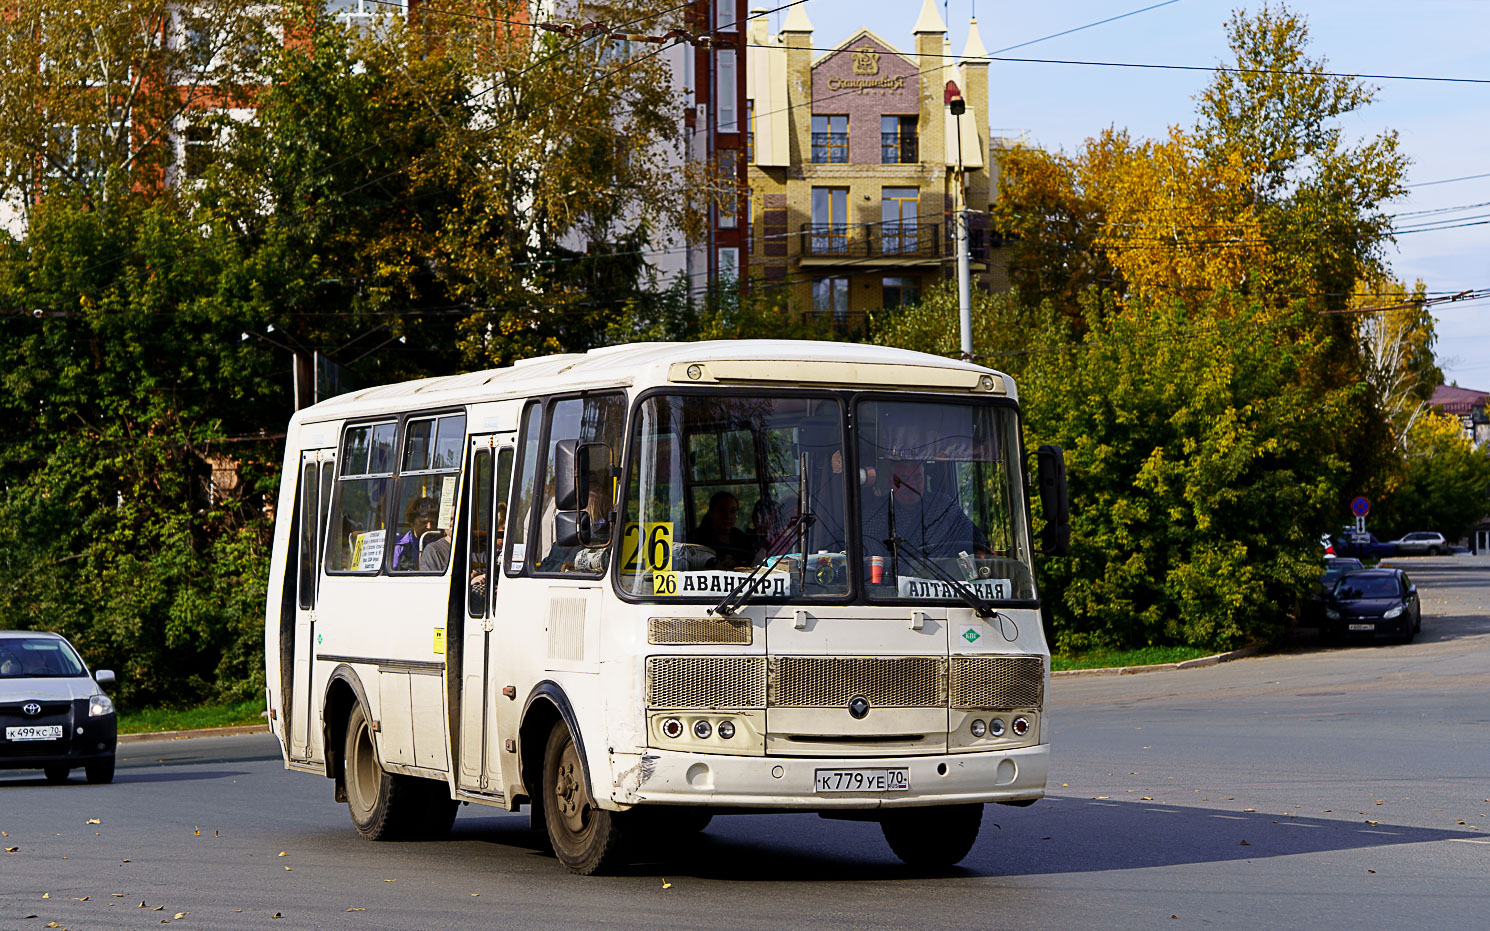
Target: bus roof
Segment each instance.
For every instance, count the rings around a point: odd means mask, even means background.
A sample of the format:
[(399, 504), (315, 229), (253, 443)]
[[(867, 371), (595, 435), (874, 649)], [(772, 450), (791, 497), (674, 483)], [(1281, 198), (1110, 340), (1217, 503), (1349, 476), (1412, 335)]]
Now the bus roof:
[[(783, 363), (782, 372), (809, 375), (798, 382), (836, 382), (853, 367), (874, 366), (914, 379), (916, 375), (955, 377), (952, 373), (991, 374), (998, 379), (999, 390), (1013, 397), (1013, 386), (997, 371), (967, 362), (898, 348), (839, 342), (779, 340), (722, 340), (718, 341), (633, 343), (581, 352), (523, 359), (508, 367), (417, 380), (356, 390), (297, 412), (295, 422), (317, 422), (400, 410), (436, 407), (571, 390), (646, 383), (667, 384), (673, 366), (699, 364), (707, 370), (710, 363), (750, 363), (751, 372), (770, 372), (770, 363)], [(809, 377), (815, 366), (830, 374), (819, 380)], [(706, 376), (703, 381), (726, 381)], [(891, 370), (891, 366), (913, 367)]]

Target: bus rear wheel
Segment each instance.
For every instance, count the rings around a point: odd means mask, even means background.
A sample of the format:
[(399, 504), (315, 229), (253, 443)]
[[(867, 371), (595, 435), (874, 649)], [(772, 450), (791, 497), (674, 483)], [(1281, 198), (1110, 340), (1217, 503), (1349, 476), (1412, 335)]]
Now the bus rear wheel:
[(542, 800), (548, 837), (558, 860), (570, 871), (582, 875), (589, 875), (615, 867), (623, 861), (625, 819), (622, 814), (597, 807), (586, 783), (584, 770), (577, 746), (566, 726), (559, 722), (551, 731), (545, 747), (542, 789)]
[(915, 868), (934, 869), (950, 867), (964, 859), (971, 850), (979, 832), (983, 811), (982, 804), (973, 804), (895, 810), (886, 813), (881, 822), (882, 831), (892, 851), (906, 864)]
[(383, 769), (376, 755), (370, 723), (363, 708), (357, 704), (349, 715), (343, 759), (348, 807), (355, 827), (362, 836), (375, 840), (435, 839), (449, 832), (459, 804), (448, 796), (447, 786), (440, 782), (389, 773)]

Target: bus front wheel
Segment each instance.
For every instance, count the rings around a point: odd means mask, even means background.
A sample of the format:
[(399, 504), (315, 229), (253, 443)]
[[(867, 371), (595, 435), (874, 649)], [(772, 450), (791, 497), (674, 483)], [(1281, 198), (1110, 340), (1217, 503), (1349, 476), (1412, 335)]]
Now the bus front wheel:
[(950, 867), (960, 862), (970, 852), (979, 832), (983, 811), (982, 804), (972, 804), (895, 810), (886, 813), (881, 822), (882, 831), (893, 852), (907, 865), (918, 868), (935, 869)]
[(548, 837), (558, 860), (570, 871), (582, 875), (589, 875), (615, 866), (622, 860), (624, 815), (596, 807), (586, 783), (583, 765), (575, 742), (566, 726), (560, 722), (554, 726), (547, 741), (544, 758), (542, 798)]
[(346, 792), (349, 810), (355, 827), (362, 836), (375, 840), (433, 839), (448, 833), (458, 809), (458, 803), (449, 797), (445, 783), (390, 773), (383, 769), (376, 755), (370, 722), (360, 704), (354, 707), (348, 718), (344, 756)]

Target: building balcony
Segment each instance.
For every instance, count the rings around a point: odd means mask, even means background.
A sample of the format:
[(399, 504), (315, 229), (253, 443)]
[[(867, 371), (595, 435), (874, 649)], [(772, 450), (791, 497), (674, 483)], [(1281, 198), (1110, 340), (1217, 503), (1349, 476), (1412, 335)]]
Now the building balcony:
[(949, 244), (943, 239), (942, 224), (911, 221), (897, 221), (859, 225), (806, 223), (802, 225), (799, 236), (800, 263), (805, 266), (828, 266), (850, 261), (858, 265), (901, 266), (934, 265), (951, 256)]

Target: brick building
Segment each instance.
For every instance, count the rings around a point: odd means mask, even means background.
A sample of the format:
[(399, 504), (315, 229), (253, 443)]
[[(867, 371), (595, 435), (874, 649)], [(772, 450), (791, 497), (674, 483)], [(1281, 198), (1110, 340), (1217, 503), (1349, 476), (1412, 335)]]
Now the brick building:
[[(802, 5), (792, 7), (777, 36), (768, 35), (765, 19), (752, 20), (746, 70), (750, 201), (749, 252), (755, 286), (788, 288), (796, 306), (829, 315), (843, 329), (861, 328), (866, 312), (915, 302), (929, 285), (955, 276), (953, 211), (960, 158), (968, 207), (974, 286), (989, 289), (1006, 289), (1008, 278), (987, 221), (997, 169), (988, 129), (988, 64), (975, 19), (959, 63), (950, 56), (945, 27), (933, 0), (926, 0), (913, 27), (913, 51), (907, 54), (865, 29), (825, 53), (813, 52), (813, 28)], [(954, 81), (967, 107), (961, 116), (952, 115), (944, 90)]]

